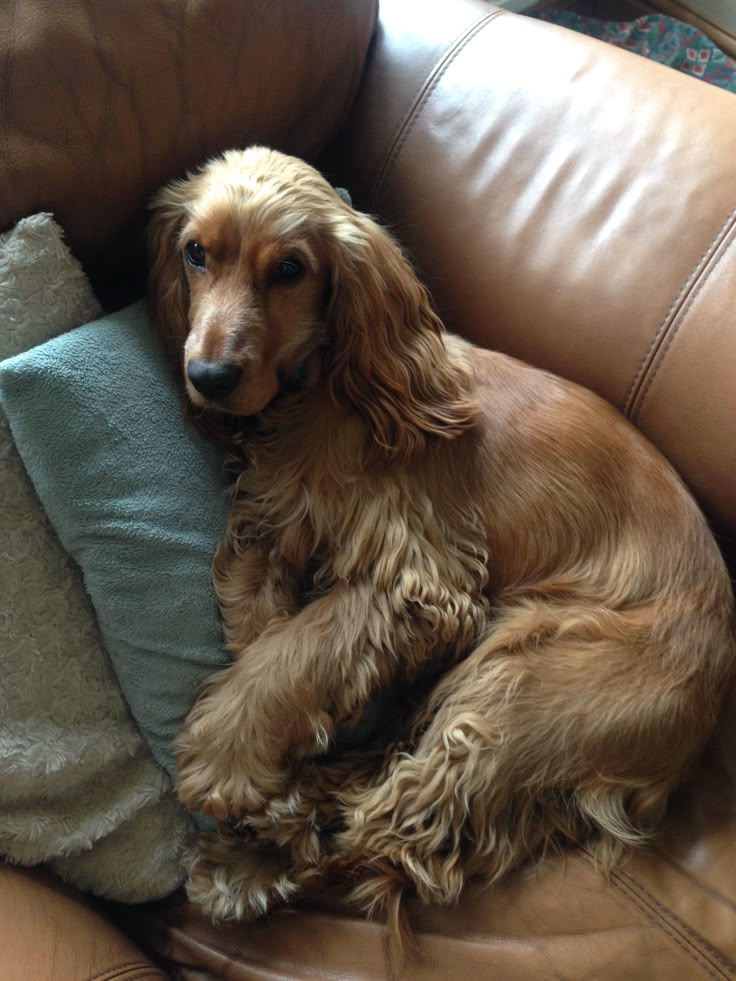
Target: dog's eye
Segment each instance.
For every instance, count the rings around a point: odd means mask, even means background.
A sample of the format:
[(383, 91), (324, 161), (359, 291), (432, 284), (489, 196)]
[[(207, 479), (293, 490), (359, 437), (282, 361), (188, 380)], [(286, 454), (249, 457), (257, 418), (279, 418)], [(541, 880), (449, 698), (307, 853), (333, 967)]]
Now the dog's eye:
[(294, 280), (301, 276), (304, 271), (304, 267), (302, 263), (294, 257), (290, 256), (279, 261), (274, 270), (274, 279), (278, 281), (285, 281)]
[(185, 247), (185, 256), (188, 263), (193, 267), (197, 269), (204, 269), (206, 262), (206, 253), (204, 247), (199, 243), (195, 241), (189, 241)]

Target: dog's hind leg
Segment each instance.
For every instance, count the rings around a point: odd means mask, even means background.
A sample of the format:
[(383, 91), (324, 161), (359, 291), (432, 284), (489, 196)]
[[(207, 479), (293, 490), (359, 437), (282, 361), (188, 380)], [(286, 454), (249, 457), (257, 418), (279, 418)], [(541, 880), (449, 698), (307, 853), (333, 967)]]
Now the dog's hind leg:
[(641, 841), (662, 811), (669, 793), (698, 753), (713, 726), (721, 696), (724, 637), (717, 624), (712, 632), (687, 630), (687, 615), (645, 604), (616, 612), (588, 602), (566, 603), (527, 598), (501, 612), (488, 638), (465, 660), (442, 677), (415, 718), (415, 749), (395, 757), (383, 782), (342, 794), (346, 826), (336, 850), (366, 872), (353, 897), (367, 909), (383, 904), (398, 890), (413, 890), (424, 902), (447, 903), (457, 900), (467, 877), (478, 875), (492, 882), (520, 864), (539, 855), (549, 842), (592, 840), (602, 864), (611, 864), (625, 847)]

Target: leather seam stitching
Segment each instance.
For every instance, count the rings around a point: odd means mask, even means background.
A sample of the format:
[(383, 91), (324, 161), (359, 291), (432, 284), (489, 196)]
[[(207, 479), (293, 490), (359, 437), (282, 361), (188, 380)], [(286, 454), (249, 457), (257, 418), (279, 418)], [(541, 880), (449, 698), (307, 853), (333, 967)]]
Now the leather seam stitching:
[[(673, 911), (660, 902), (645, 886), (630, 874), (619, 869), (611, 871), (608, 881), (616, 888), (695, 961), (701, 964), (712, 977), (734, 977), (735, 966), (718, 950), (697, 932), (690, 927)], [(595, 862), (591, 854), (587, 849), (579, 848), (579, 852), (591, 866), (595, 868)], [(720, 964), (723, 970), (709, 960), (709, 956)]]
[[(632, 894), (638, 893), (638, 899), (664, 922), (696, 953), (704, 960), (708, 955), (720, 965), (729, 976), (734, 976), (734, 965), (725, 958), (723, 954), (698, 933), (690, 927), (671, 910), (659, 901), (644, 885), (629, 874), (620, 870), (613, 875), (614, 881), (618, 886), (628, 888)], [(709, 965), (717, 970), (716, 964)]]
[(715, 260), (705, 274), (701, 277), (700, 281), (686, 303), (672, 322), (677, 325), (670, 331), (668, 339), (657, 356), (653, 364), (646, 384), (641, 393), (635, 411), (632, 415), (632, 420), (639, 418), (652, 385), (691, 309), (711, 276), (730, 249), (734, 242), (733, 238), (728, 241), (728, 236), (733, 230), (733, 226), (719, 244), (718, 249), (711, 258)]
[(472, 26), (451, 48), (426, 80), (424, 92), (410, 111), (406, 122), (398, 136), (381, 177), (378, 187), (379, 194), (390, 171), (393, 167), (426, 104), (446, 72), (459, 54), (477, 34), (491, 22), (499, 17), (504, 11), (495, 10)]
[[(648, 901), (656, 908), (661, 916), (669, 915), (672, 919), (677, 921), (674, 926), (679, 927), (687, 936), (688, 942), (693, 945), (699, 945), (719, 964), (731, 975), (734, 970), (734, 965), (723, 956), (720, 951), (711, 944), (700, 934), (694, 930), (660, 902), (648, 889), (636, 880), (632, 880), (632, 887), (638, 889), (646, 896)], [(624, 873), (619, 874), (630, 880), (630, 876)]]
[(475, 21), (465, 32), (458, 37), (435, 65), (416, 90), (411, 105), (394, 129), (389, 140), (388, 149), (378, 172), (370, 199), (370, 209), (374, 210), (388, 175), (394, 164), (425, 104), (447, 70), (456, 57), (476, 34), (480, 32), (486, 25), (503, 14), (503, 10), (497, 9)]
[(631, 418), (638, 413), (640, 406), (635, 406), (637, 399), (637, 393), (641, 386), (652, 354), (661, 338), (675, 318), (674, 314), (684, 297), (707, 266), (709, 262), (721, 246), (736, 215), (736, 207), (728, 216), (702, 254), (663, 317), (641, 359), (635, 375), (626, 394), (624, 402), (624, 412)]
[(693, 960), (712, 978), (718, 979), (723, 977), (723, 973), (715, 966), (711, 964), (703, 953), (686, 937), (682, 936), (660, 911), (648, 904), (637, 892), (633, 885), (613, 879), (611, 883), (672, 941), (683, 951), (688, 958)]

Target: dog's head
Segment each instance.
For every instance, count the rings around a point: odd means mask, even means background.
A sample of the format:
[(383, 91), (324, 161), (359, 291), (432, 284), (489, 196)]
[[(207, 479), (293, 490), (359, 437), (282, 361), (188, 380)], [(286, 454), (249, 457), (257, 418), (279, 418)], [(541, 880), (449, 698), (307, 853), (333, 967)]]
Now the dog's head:
[(206, 164), (201, 170), (164, 188), (154, 199), (149, 230), (154, 315), (182, 375), (188, 400), (202, 411), (241, 417), (259, 413), (271, 402), (283, 382), (298, 374), (308, 360), (317, 364), (316, 373), (337, 395), (354, 403), (368, 421), (377, 444), (391, 457), (406, 455), (431, 431), (450, 436), (467, 425), (472, 412), (461, 377), (444, 365), (441, 323), (432, 311), (426, 294), (392, 238), (370, 219), (353, 210), (317, 171), (302, 161), (260, 146), (241, 151), (230, 151)]

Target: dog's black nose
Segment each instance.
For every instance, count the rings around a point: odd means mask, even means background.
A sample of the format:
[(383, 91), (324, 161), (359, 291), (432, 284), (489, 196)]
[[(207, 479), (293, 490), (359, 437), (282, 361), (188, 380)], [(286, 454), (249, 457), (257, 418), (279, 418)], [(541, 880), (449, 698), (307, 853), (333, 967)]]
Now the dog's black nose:
[(191, 360), (188, 365), (187, 372), (189, 380), (196, 390), (207, 398), (215, 400), (223, 399), (235, 389), (242, 375), (242, 368), (235, 363), (199, 360)]

